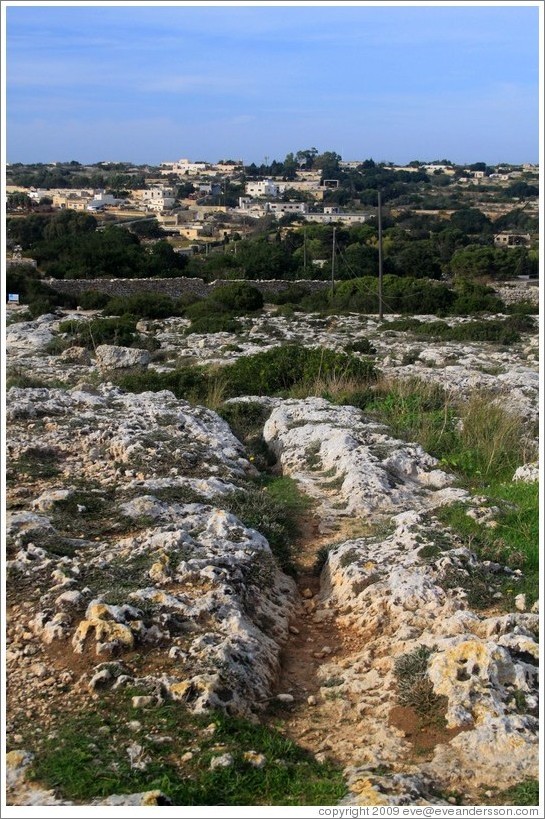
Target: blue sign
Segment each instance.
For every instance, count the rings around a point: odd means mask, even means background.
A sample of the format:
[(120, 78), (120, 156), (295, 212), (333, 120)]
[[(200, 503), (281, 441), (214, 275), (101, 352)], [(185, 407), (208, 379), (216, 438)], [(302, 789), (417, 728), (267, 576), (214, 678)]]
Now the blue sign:
[(19, 294), (8, 294), (8, 303), (19, 303)]

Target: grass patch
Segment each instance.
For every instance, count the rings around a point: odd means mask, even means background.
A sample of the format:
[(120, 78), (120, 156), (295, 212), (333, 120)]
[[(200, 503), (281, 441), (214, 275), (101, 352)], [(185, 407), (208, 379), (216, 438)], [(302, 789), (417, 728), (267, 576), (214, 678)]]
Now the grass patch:
[(415, 379), (399, 381), (392, 381), (384, 379), (378, 382), (370, 399), (363, 408), (366, 413), (389, 426), (394, 435), (404, 440), (418, 442), (429, 452), (437, 456), (437, 452), (449, 452), (456, 445), (456, 419), (452, 402), (444, 390), (438, 385)]
[(438, 458), (444, 467), (452, 469), (467, 483), (509, 480), (519, 465), (535, 460), (535, 445), (528, 442), (528, 431), (523, 421), (508, 413), (495, 400), (495, 396), (477, 392), (464, 402), (455, 402), (442, 387), (415, 379), (410, 379), (397, 382), (384, 379), (378, 382), (373, 391), (373, 396), (363, 407), (366, 413), (391, 427), (393, 434), (404, 440), (420, 443), (426, 451)]
[(515, 596), (521, 593), (527, 594), (527, 603), (531, 605), (538, 597), (539, 565), (539, 489), (537, 483), (495, 483), (489, 485), (485, 491), (490, 504), (498, 506), (499, 512), (495, 518), (498, 526), (491, 528), (477, 522), (466, 514), (467, 506), (459, 503), (436, 510), (437, 517), (464, 538), (481, 559), (498, 562), (512, 569), (519, 569), (524, 573), (521, 579), (502, 578), (501, 587), (496, 588), (504, 595), (501, 605), (513, 610)]
[(220, 371), (213, 367), (183, 367), (168, 373), (144, 372), (116, 376), (118, 386), (133, 392), (171, 390), (179, 398), (202, 403), (206, 398), (214, 381), (220, 379), (222, 384), (222, 398), (227, 398), (245, 395), (291, 395), (294, 389), (301, 391), (303, 395), (316, 395), (320, 384), (322, 390), (332, 389), (334, 384), (356, 384), (361, 391), (376, 378), (377, 373), (372, 363), (366, 360), (325, 349), (308, 348), (297, 344), (292, 344), (273, 348), (265, 352), (242, 357), (233, 363), (222, 367)]
[(528, 806), (535, 805), (539, 805), (539, 780), (529, 779), (503, 791), (496, 791), (490, 801), (490, 804), (499, 805)]
[(42, 379), (30, 375), (21, 368), (14, 368), (7, 371), (6, 382), (5, 384), (6, 391), (12, 388), (20, 388), (24, 389), (29, 388), (49, 388), (51, 385)]
[(262, 485), (251, 485), (222, 497), (219, 505), (239, 518), (244, 525), (257, 530), (266, 537), (273, 553), (284, 570), (293, 572), (293, 546), (300, 533), (300, 517), (309, 508), (310, 502), (299, 490), (296, 482), (288, 477), (272, 478), (262, 477)]
[[(105, 603), (112, 605), (122, 605), (126, 603), (128, 594), (149, 584), (149, 572), (154, 562), (154, 555), (150, 553), (146, 553), (139, 555), (135, 555), (132, 559), (114, 560), (99, 568), (95, 566), (85, 567), (82, 574), (83, 580), (92, 590), (94, 596), (102, 595)], [(141, 600), (136, 603), (138, 609), (142, 609), (146, 606)]]
[(503, 594), (502, 590), (508, 581), (505, 577), (492, 574), (482, 567), (471, 568), (464, 570), (449, 566), (442, 575), (440, 581), (441, 586), (446, 589), (462, 588), (467, 596), (467, 602), (472, 609), (484, 610), (498, 603), (501, 598), (494, 598), (497, 593)]
[(48, 447), (41, 447), (38, 446), (26, 448), (19, 458), (10, 462), (8, 466), (7, 475), (8, 484), (25, 478), (36, 479), (43, 479), (57, 477), (60, 473), (60, 463), (63, 457), (61, 453), (55, 449)]
[[(174, 805), (307, 805), (336, 804), (345, 792), (341, 771), (330, 764), (321, 765), (308, 753), (273, 729), (244, 720), (213, 713), (204, 717), (192, 716), (182, 705), (170, 703), (148, 710), (139, 710), (137, 716), (142, 728), (132, 732), (126, 723), (135, 718), (127, 694), (114, 699), (111, 695), (102, 697), (96, 709), (79, 713), (56, 726), (55, 736), (38, 743), (33, 773), (46, 787), (54, 788), (66, 798), (83, 801), (116, 793), (130, 793), (159, 788)], [(232, 767), (210, 770), (210, 759), (222, 753), (230, 753), (233, 757)], [(257, 769), (244, 759), (244, 752), (254, 751), (267, 757), (265, 767)], [(212, 718), (216, 727), (213, 734), (206, 729)], [(188, 751), (194, 755), (183, 763), (180, 758)]]
[(428, 661), (433, 652), (428, 647), (421, 645), (409, 653), (402, 655), (395, 660), (394, 671), (397, 683), (398, 701), (400, 705), (412, 708), (428, 724), (433, 722), (444, 724), (444, 717), (447, 701), (446, 697), (436, 695), (433, 690), (433, 685), (427, 674)]

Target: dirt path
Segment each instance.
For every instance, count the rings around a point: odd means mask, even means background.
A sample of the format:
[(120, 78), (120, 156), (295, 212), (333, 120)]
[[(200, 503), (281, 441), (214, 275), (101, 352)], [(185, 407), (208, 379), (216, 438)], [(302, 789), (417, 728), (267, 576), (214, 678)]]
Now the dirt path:
[[(282, 708), (281, 719), (275, 704), (266, 720), (295, 742), (315, 754), (347, 765), (350, 761), (350, 753), (343, 753), (341, 749), (345, 744), (353, 748), (354, 715), (352, 705), (338, 697), (334, 687), (335, 679), (318, 675), (324, 664), (333, 661), (337, 663), (346, 660), (362, 646), (354, 631), (338, 624), (336, 610), (328, 607), (320, 596), (320, 577), (315, 568), (320, 549), (340, 538), (318, 533), (319, 520), (310, 516), (303, 522), (302, 535), (296, 545), (298, 572), (296, 580), (301, 597), (301, 607), (290, 627), (290, 636), (281, 654), (281, 674), (274, 693), (293, 695), (294, 703)], [(323, 685), (331, 685), (331, 694), (323, 696)]]
[[(350, 698), (336, 687), (336, 683), (342, 683), (342, 679), (328, 671), (327, 664), (334, 663), (337, 676), (342, 668), (348, 668), (357, 662), (367, 641), (362, 633), (345, 623), (341, 615), (320, 592), (320, 576), (315, 567), (320, 550), (334, 542), (340, 542), (354, 536), (354, 521), (342, 521), (334, 535), (319, 534), (319, 519), (309, 516), (303, 523), (301, 536), (296, 545), (298, 572), (296, 580), (301, 598), (301, 606), (290, 626), (290, 636), (281, 654), (281, 672), (274, 694), (291, 694), (293, 703), (279, 705), (276, 700), (266, 718), (268, 723), (323, 761), (327, 759), (344, 767), (362, 764), (367, 744), (372, 742), (374, 718), (369, 722), (369, 708), (362, 712), (358, 698)], [(432, 758), (436, 745), (450, 741), (463, 729), (451, 729), (426, 722), (410, 707), (394, 705), (389, 711), (387, 723), (393, 733), (407, 740), (396, 747), (391, 763), (398, 771)]]

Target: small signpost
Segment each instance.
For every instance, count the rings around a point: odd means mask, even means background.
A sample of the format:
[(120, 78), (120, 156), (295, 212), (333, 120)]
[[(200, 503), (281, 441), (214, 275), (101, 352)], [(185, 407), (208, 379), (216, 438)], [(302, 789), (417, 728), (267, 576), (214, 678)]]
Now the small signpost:
[(10, 293), (9, 295), (8, 293), (8, 303), (19, 304), (19, 294), (14, 294)]

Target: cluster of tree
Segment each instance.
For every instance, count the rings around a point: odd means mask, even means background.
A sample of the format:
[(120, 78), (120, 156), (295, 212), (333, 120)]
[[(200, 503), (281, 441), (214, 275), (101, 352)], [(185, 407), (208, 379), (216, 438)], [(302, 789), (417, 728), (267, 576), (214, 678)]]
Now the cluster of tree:
[[(8, 239), (11, 244), (19, 244), (35, 258), (42, 272), (57, 278), (200, 276), (209, 281), (217, 278), (270, 279), (309, 279), (334, 277), (339, 280), (378, 275), (378, 233), (376, 219), (354, 226), (309, 224), (286, 230), (271, 217), (254, 236), (218, 248), (207, 256), (200, 255), (189, 258), (174, 251), (155, 221), (135, 223), (130, 231), (111, 226), (98, 231), (96, 218), (90, 214), (64, 211), (53, 216), (36, 214), (8, 220)], [(474, 279), (489, 278), (505, 279), (520, 275), (536, 276), (538, 272), (538, 252), (527, 248), (494, 248), (493, 237), (498, 226), (477, 208), (463, 208), (454, 212), (449, 220), (412, 212), (393, 217), (385, 213), (383, 221), (383, 270), (385, 274), (419, 279), (464, 278)], [(525, 213), (519, 211), (502, 218), (502, 225), (525, 222)], [(334, 230), (336, 253), (332, 255)]]
[[(236, 256), (233, 245), (221, 252), (191, 260), (187, 271), (209, 280), (217, 278), (276, 279), (314, 279), (334, 277), (339, 280), (378, 275), (378, 233), (376, 220), (372, 219), (364, 224), (350, 227), (312, 224), (288, 230), (275, 228), (261, 236), (236, 242)], [(475, 209), (464, 209), (454, 213), (449, 221), (419, 214), (402, 215), (396, 220), (386, 215), (383, 221), (383, 273), (403, 277), (438, 279), (463, 278), (490, 278), (505, 279), (520, 275), (536, 276), (538, 272), (538, 255), (533, 249), (493, 247), (494, 226), (486, 215)], [(336, 250), (334, 260), (332, 254), (334, 229)]]
[(187, 257), (177, 253), (166, 240), (160, 240), (149, 246), (142, 244), (139, 237), (128, 230), (113, 226), (97, 231), (97, 221), (92, 215), (73, 211), (63, 211), (51, 217), (31, 215), (25, 219), (10, 219), (8, 225), (8, 236), (11, 242), (20, 244), (36, 260), (41, 271), (54, 278), (93, 278), (108, 277), (113, 278), (166, 277), (181, 276), (187, 264)]
[(70, 188), (91, 188), (129, 190), (146, 187), (146, 179), (147, 173), (145, 169), (128, 172), (128, 164), (122, 163), (108, 165), (82, 166), (76, 162), (71, 162), (63, 165), (51, 166), (42, 164), (28, 165), (16, 164), (9, 166), (6, 175), (7, 184), (28, 188), (32, 187), (48, 189), (57, 188), (63, 189)]

